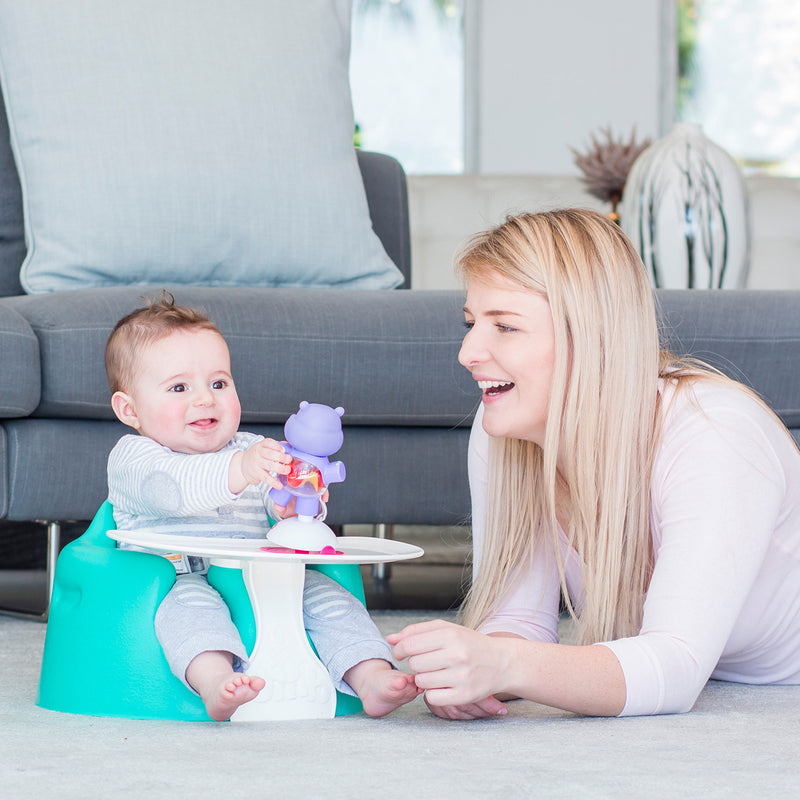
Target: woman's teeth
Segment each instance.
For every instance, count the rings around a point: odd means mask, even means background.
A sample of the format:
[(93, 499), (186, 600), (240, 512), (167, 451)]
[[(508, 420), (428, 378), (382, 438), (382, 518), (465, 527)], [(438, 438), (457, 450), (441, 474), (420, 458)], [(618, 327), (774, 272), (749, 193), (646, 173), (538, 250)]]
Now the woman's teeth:
[(485, 381), (478, 381), (479, 388), (484, 392), (491, 394), (497, 394), (508, 390), (514, 386), (513, 382), (483, 380)]

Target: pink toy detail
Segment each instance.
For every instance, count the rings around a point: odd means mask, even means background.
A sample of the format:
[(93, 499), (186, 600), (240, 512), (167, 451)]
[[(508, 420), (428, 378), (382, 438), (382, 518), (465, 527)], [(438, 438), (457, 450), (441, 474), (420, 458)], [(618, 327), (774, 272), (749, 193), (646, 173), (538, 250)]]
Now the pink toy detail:
[(260, 548), (261, 551), (269, 553), (288, 554), (310, 555), (313, 552), (317, 552), (321, 555), (344, 555), (343, 551), (334, 550), (336, 549), (329, 545), (323, 548), (319, 551), (312, 551), (276, 546), (264, 546)]

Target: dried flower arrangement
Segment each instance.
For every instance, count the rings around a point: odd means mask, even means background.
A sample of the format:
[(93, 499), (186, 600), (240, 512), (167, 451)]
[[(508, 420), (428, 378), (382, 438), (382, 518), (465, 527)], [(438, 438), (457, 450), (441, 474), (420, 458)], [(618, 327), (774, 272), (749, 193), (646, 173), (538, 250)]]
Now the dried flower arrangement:
[(619, 221), (617, 207), (621, 199), (627, 177), (633, 163), (639, 154), (650, 145), (651, 139), (646, 139), (641, 142), (636, 142), (634, 128), (628, 141), (614, 138), (611, 129), (607, 127), (599, 131), (605, 141), (593, 134), (591, 138), (591, 146), (584, 154), (571, 147), (575, 163), (583, 173), (583, 180), (588, 192), (598, 198), (611, 204), (610, 218)]

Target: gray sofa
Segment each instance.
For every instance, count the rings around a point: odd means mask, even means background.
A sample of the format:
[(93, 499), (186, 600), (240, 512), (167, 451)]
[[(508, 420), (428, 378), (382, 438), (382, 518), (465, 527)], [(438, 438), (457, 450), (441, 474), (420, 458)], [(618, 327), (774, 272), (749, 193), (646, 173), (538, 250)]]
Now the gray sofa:
[[(336, 487), (329, 509), (329, 521), (337, 526), (345, 523), (450, 525), (466, 522), (468, 511), (465, 458), (468, 429), (478, 397), (471, 380), (455, 360), (461, 337), (461, 299), (456, 292), (416, 292), (406, 289), (410, 281), (410, 246), (406, 179), (398, 161), (385, 155), (358, 152), (373, 227), (406, 280), (398, 290), (251, 289), (163, 286), (86, 290), (34, 296), (22, 295), (17, 274), (25, 252), (19, 184), (6, 137), (0, 129), (0, 181), (15, 184), (16, 203), (0, 205), (0, 333), (0, 359), (4, 379), (0, 384), (0, 521), (47, 520), (48, 556), (52, 563), (58, 547), (58, 521), (90, 519), (106, 495), (105, 465), (109, 449), (126, 430), (112, 415), (103, 364), (103, 346), (114, 324), (123, 315), (167, 287), (180, 303), (203, 308), (218, 325), (228, 341), (242, 407), (242, 428), (280, 438), (284, 421), (303, 399), (345, 407), (345, 442), (337, 457), (346, 463), (349, 479)], [(31, 535), (43, 535), (33, 526)]]
[[(283, 422), (302, 399), (345, 406), (345, 443), (338, 457), (347, 464), (348, 480), (335, 488), (328, 516), (332, 523), (453, 525), (468, 522), (469, 502), (466, 474), (466, 451), (469, 428), (479, 397), (472, 381), (456, 360), (462, 332), (460, 291), (392, 291), (243, 289), (161, 286), (78, 291), (36, 296), (22, 296), (17, 274), (25, 249), (17, 178), (6, 135), (0, 124), (0, 217), (0, 409), (0, 520), (89, 520), (104, 498), (106, 455), (125, 429), (112, 416), (103, 365), (103, 347), (114, 322), (147, 297), (169, 288), (180, 303), (203, 307), (228, 340), (243, 411), (243, 428), (278, 437)], [(800, 441), (800, 292), (659, 291), (665, 343), (679, 351), (707, 359), (756, 388), (769, 401)], [(410, 283), (409, 227), (405, 177), (398, 163), (385, 155), (358, 153), (374, 228)], [(57, 525), (49, 526), (51, 557), (57, 548)]]
[[(219, 326), (229, 343), (246, 429), (280, 437), (283, 423), (302, 399), (345, 406), (346, 441), (338, 456), (348, 465), (348, 481), (337, 487), (329, 512), (332, 523), (458, 523), (465, 519), (466, 495), (462, 471), (452, 472), (462, 460), (467, 429), (478, 396), (468, 376), (455, 361), (460, 338), (460, 302), (456, 293), (303, 289), (226, 289), (168, 286), (180, 303), (202, 307)], [(0, 335), (6, 379), (0, 389), (3, 458), (0, 467), (0, 519), (89, 519), (105, 495), (105, 462), (108, 451), (124, 430), (111, 413), (102, 357), (105, 342), (116, 320), (163, 287), (135, 287), (10, 296), (0, 299)], [(389, 252), (407, 276), (409, 267), (408, 219), (404, 176), (397, 162), (383, 155), (360, 153), (373, 218)]]

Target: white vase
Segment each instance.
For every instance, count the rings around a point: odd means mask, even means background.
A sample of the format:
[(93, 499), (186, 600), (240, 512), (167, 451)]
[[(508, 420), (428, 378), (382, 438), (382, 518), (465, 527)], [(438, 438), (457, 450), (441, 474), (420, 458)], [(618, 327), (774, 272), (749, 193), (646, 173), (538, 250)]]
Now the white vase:
[(746, 284), (750, 263), (749, 209), (745, 184), (740, 170), (728, 153), (705, 137), (699, 125), (681, 123), (674, 126), (671, 132), (641, 153), (632, 166), (625, 185), (621, 209), (621, 226), (640, 253), (654, 286), (666, 288), (743, 288)]

